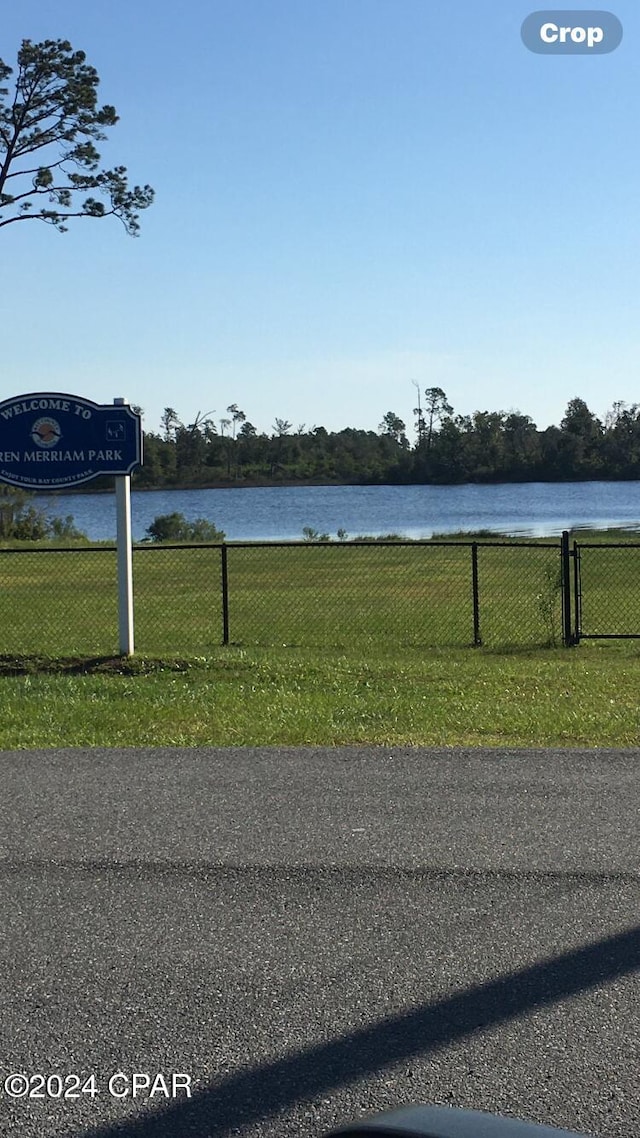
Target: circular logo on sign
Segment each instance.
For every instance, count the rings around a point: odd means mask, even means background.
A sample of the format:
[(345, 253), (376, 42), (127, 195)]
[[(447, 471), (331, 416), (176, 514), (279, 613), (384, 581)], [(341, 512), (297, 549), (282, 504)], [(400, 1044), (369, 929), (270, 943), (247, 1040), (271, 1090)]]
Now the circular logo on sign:
[(61, 432), (59, 423), (55, 419), (48, 417), (42, 417), (35, 422), (31, 430), (31, 437), (34, 443), (39, 446), (45, 448), (50, 448), (56, 445), (61, 437)]

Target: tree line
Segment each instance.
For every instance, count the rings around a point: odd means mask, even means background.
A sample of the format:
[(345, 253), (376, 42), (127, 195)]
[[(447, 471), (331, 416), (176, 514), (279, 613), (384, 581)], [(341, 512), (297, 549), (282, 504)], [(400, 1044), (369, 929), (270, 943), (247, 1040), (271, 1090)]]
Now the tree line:
[(571, 400), (559, 425), (540, 430), (529, 416), (513, 411), (476, 411), (470, 415), (456, 414), (442, 388), (432, 387), (418, 393), (418, 405), (414, 410), (414, 438), (410, 443), (405, 422), (393, 411), (386, 412), (376, 432), (350, 427), (331, 432), (320, 426), (294, 428), (290, 421), (276, 418), (270, 433), (259, 432), (236, 403), (229, 406), (221, 420), (200, 412), (192, 423), (184, 424), (173, 407), (164, 410), (160, 432), (144, 432), (144, 466), (133, 475), (133, 484), (139, 488), (192, 487), (211, 485), (319, 484), (443, 484), (614, 479), (625, 480), (640, 478), (640, 404), (614, 403), (602, 422), (579, 397)]

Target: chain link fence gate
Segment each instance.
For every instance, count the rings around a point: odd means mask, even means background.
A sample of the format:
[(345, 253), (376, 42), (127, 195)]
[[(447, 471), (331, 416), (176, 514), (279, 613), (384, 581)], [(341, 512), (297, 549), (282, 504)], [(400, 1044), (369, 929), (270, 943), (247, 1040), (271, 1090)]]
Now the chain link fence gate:
[(640, 542), (612, 543), (582, 542), (574, 541), (572, 553), (574, 564), (573, 584), (574, 600), (574, 634), (575, 644), (585, 639), (640, 639)]

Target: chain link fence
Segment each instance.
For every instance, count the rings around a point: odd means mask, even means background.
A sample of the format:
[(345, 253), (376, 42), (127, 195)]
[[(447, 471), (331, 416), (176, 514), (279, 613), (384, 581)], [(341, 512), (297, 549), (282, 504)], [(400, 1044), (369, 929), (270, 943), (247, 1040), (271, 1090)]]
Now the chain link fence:
[(454, 546), (433, 546), (427, 553), (424, 546), (384, 543), (306, 543), (287, 546), (228, 546), (229, 638), (232, 643), (346, 647), (372, 644), (401, 646), (468, 644), (473, 628), (469, 552)]
[(560, 543), (483, 543), (477, 546), (479, 603), (478, 603), (480, 642), (489, 647), (530, 646), (559, 646), (563, 640), (562, 551)]
[[(412, 542), (246, 543), (188, 546), (145, 545), (133, 547), (135, 651), (153, 655), (204, 655), (222, 644), (253, 646), (293, 646), (343, 649), (488, 646), (493, 647), (554, 645), (562, 642), (561, 546), (559, 542)], [(0, 550), (0, 655), (114, 655), (118, 641), (116, 549), (112, 547), (80, 547), (64, 549)]]
[(158, 655), (205, 655), (223, 642), (223, 617), (224, 597), (222, 574), (223, 546), (178, 547), (145, 545), (134, 547), (133, 558), (135, 638), (136, 651)]
[(78, 655), (99, 656), (111, 654), (117, 646), (118, 606), (116, 550), (102, 547), (75, 549), (0, 550), (0, 656), (38, 655), (53, 656)]

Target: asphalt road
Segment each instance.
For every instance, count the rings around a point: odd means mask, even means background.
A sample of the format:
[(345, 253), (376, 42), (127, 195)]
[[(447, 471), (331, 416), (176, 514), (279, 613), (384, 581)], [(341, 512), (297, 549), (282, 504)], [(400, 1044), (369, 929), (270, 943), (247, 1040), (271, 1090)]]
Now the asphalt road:
[[(29, 1098), (0, 1094), (0, 1134), (18, 1138), (135, 1138), (319, 1136), (340, 1122), (407, 1102), (428, 1102), (490, 1110), (605, 1136), (640, 1136), (640, 752), (270, 748), (266, 749), (49, 750), (0, 754), (0, 1065), (3, 1073), (30, 1076)], [(148, 1087), (131, 1097), (134, 1074), (163, 1077), (150, 1100)], [(173, 1095), (171, 1074), (191, 1076), (191, 1099), (179, 1079)]]

